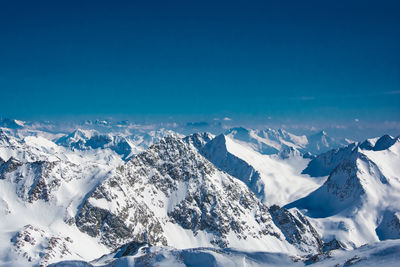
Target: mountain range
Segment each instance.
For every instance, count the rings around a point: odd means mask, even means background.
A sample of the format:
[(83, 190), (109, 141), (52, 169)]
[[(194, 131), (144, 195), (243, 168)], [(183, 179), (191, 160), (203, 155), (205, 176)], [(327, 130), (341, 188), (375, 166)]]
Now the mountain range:
[(371, 265), (381, 262), (395, 267), (400, 250), (400, 138), (387, 135), (358, 142), (333, 139), (324, 131), (306, 135), (296, 135), (281, 129), (248, 129), (241, 127), (228, 129), (221, 133), (194, 132), (190, 134), (164, 129), (145, 128), (125, 122), (111, 125), (105, 121), (86, 122), (81, 125), (69, 126), (62, 129), (49, 123), (45, 125), (2, 119), (0, 134), (0, 239), (0, 265), (5, 266), (200, 266), (208, 265), (229, 266), (254, 266), (309, 265), (324, 266)]

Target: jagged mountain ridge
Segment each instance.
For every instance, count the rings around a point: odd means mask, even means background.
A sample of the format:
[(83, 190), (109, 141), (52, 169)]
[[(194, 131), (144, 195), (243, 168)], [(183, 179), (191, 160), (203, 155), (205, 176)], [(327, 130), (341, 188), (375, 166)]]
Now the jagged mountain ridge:
[(302, 154), (312, 153), (313, 154), (319, 154), (334, 148), (340, 147), (349, 143), (348, 140), (337, 140), (328, 136), (326, 132), (322, 131), (308, 135), (309, 136), (303, 135), (300, 136), (290, 133), (283, 129), (274, 129), (258, 130), (248, 129), (241, 127), (232, 128), (223, 133), (230, 138), (242, 142), (246, 145), (259, 152), (266, 155), (279, 154), (279, 152), (290, 150), (297, 151)]
[(314, 159), (310, 162), (306, 169), (304, 169), (302, 173), (311, 175), (315, 177), (328, 175), (332, 171), (343, 161), (351, 161), (355, 159), (359, 154), (359, 150), (381, 151), (389, 148), (400, 138), (398, 137), (394, 138), (388, 135), (385, 135), (379, 138), (368, 139), (363, 142), (359, 143), (358, 142), (349, 144), (350, 145), (340, 148), (334, 149), (319, 155)]
[(152, 144), (157, 142), (165, 136), (181, 136), (175, 132), (162, 130), (156, 131), (150, 131), (149, 133), (137, 132), (133, 135), (126, 134), (122, 135), (118, 133), (104, 133), (94, 130), (87, 130), (77, 129), (71, 133), (63, 136), (56, 140), (56, 144), (73, 149), (83, 150), (96, 149), (105, 149), (107, 148), (112, 150), (122, 157), (123, 160), (127, 160), (134, 155), (143, 151)]
[[(179, 125), (175, 123), (162, 123), (158, 126), (155, 124), (137, 124), (129, 121), (99, 120), (87, 120), (83, 122), (76, 122), (26, 121), (3, 119), (0, 122), (0, 127), (9, 131), (13, 134), (22, 138), (26, 136), (39, 135), (46, 135), (45, 137), (54, 140), (59, 140), (60, 144), (71, 147), (87, 149), (91, 147), (113, 147), (118, 150), (118, 143), (127, 141), (134, 153), (137, 154), (164, 136), (179, 133), (186, 135), (199, 131), (199, 129), (193, 129), (187, 125)], [(311, 153), (315, 155), (334, 148), (349, 144), (349, 140), (332, 138), (324, 131), (315, 132), (305, 135), (297, 135), (289, 132), (283, 129), (274, 129), (268, 128), (264, 130), (249, 129), (241, 127), (228, 128), (221, 126), (213, 130), (217, 133), (223, 133), (231, 138), (244, 143), (263, 154), (276, 154), (282, 151), (291, 149), (303, 154)], [(130, 148), (126, 143), (124, 149), (120, 148), (118, 153), (126, 157), (126, 150)], [(86, 145), (86, 143), (92, 136), (96, 137)], [(117, 136), (120, 140), (113, 140)], [(73, 142), (74, 136), (78, 138)]]

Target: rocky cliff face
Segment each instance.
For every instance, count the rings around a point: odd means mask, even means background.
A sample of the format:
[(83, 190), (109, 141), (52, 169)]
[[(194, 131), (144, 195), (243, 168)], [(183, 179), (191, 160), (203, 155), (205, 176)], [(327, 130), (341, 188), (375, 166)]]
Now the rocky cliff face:
[(56, 193), (62, 182), (68, 182), (74, 179), (80, 179), (86, 172), (83, 170), (94, 169), (97, 163), (93, 163), (84, 166), (71, 162), (65, 157), (62, 159), (56, 155), (58, 152), (54, 151), (50, 153), (39, 148), (26, 143), (13, 137), (3, 135), (0, 145), (0, 153), (9, 158), (6, 160), (0, 160), (0, 179), (15, 185), (16, 193), (20, 198), (26, 201), (33, 202), (39, 200), (49, 201), (56, 198)]
[(232, 176), (237, 178), (244, 182), (256, 195), (258, 197), (262, 200), (264, 195), (264, 184), (260, 182), (260, 173), (245, 161), (229, 152), (227, 149), (226, 139), (225, 135), (221, 134), (206, 144), (199, 150), (201, 154), (214, 164), (215, 166), (231, 175)]
[(188, 143), (192, 145), (197, 149), (200, 151), (202, 150), (205, 145), (209, 142), (214, 139), (215, 136), (209, 133), (205, 132), (203, 133), (195, 133), (191, 135), (184, 137), (183, 140)]
[(376, 232), (380, 240), (395, 239), (399, 239), (400, 237), (400, 213), (398, 210), (397, 212), (389, 210), (386, 210), (383, 214), (378, 226), (376, 229)]
[[(272, 216), (274, 222), (280, 229), (284, 235), (286, 239), (292, 244), (297, 247), (302, 251), (310, 253), (322, 252), (324, 245), (323, 241), (318, 233), (305, 216), (295, 209), (291, 211), (287, 210), (276, 205), (274, 205), (269, 208), (269, 210)], [(305, 243), (308, 246), (304, 246)]]

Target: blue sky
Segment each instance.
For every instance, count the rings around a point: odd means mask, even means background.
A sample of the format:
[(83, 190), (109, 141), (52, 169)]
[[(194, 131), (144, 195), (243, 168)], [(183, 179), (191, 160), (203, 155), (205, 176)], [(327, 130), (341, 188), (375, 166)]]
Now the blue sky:
[(22, 118), (102, 115), (117, 116), (183, 116), (200, 118), (225, 117), (261, 120), (268, 118), (279, 120), (348, 122), (357, 119), (364, 121), (400, 121), (400, 1), (150, 1), (16, 1), (0, 1), (0, 88), (2, 100), (0, 112), (3, 116)]

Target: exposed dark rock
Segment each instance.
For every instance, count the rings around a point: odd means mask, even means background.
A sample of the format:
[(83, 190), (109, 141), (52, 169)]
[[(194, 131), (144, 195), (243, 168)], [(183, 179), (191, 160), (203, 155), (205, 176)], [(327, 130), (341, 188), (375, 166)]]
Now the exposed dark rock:
[[(321, 252), (323, 248), (323, 242), (320, 236), (305, 216), (301, 214), (298, 210), (294, 210), (290, 211), (284, 208), (282, 208), (276, 205), (272, 205), (269, 209), (271, 215), (274, 222), (284, 235), (286, 240), (290, 243), (297, 247), (301, 250), (305, 252)], [(305, 243), (308, 246), (304, 246)]]

